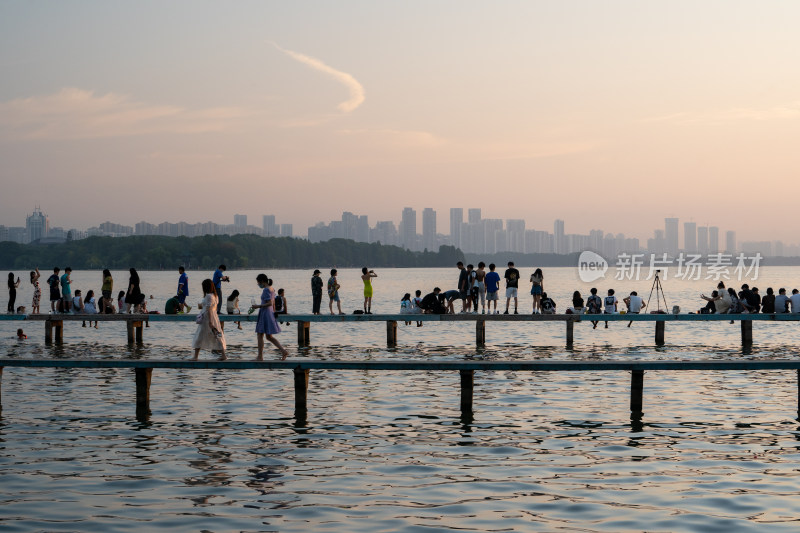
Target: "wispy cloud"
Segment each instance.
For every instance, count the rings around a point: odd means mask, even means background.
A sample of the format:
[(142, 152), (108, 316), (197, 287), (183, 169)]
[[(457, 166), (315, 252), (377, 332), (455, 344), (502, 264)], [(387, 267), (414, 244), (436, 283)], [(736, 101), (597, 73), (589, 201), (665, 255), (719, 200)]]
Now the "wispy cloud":
[(65, 88), (51, 95), (36, 96), (0, 102), (0, 138), (29, 140), (42, 139), (82, 139), (164, 133), (200, 133), (225, 130), (236, 119), (244, 118), (248, 113), (239, 108), (223, 107), (199, 109), (188, 109), (180, 106), (150, 104), (137, 101), (126, 95), (111, 93), (98, 95), (91, 91), (75, 88)]
[(291, 50), (285, 49), (273, 42), (273, 46), (293, 59), (329, 76), (344, 85), (349, 90), (350, 98), (336, 106), (339, 110), (345, 113), (351, 112), (358, 108), (365, 100), (365, 94), (364, 87), (350, 74), (335, 69), (327, 65), (320, 60)]
[(744, 107), (698, 112), (679, 112), (647, 118), (644, 122), (665, 122), (677, 124), (716, 123), (725, 123), (739, 121), (760, 121), (794, 119), (800, 117), (800, 100), (786, 104), (769, 107)]

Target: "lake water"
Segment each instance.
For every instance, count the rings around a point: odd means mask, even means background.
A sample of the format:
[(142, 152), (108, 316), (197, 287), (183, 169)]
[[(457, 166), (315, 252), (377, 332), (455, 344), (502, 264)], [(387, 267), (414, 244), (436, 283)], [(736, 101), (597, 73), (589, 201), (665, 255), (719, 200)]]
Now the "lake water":
[[(800, 427), (797, 420), (797, 375), (790, 371), (724, 372), (646, 372), (642, 423), (631, 422), (628, 408), (630, 375), (624, 372), (543, 373), (517, 372), (476, 373), (473, 416), (461, 417), (458, 373), (311, 371), (308, 421), (294, 420), (292, 372), (154, 370), (151, 391), (151, 416), (146, 422), (135, 419), (133, 373), (129, 370), (5, 369), (2, 378), (2, 414), (0, 421), (0, 530), (5, 531), (456, 531), (797, 531), (800, 518)], [(742, 350), (738, 323), (666, 324), (666, 346), (653, 347), (653, 324), (610, 323), (609, 330), (583, 322), (575, 325), (575, 345), (566, 348), (563, 324), (487, 323), (487, 348), (476, 349), (473, 323), (399, 326), (397, 349), (387, 349), (383, 324), (311, 324), (311, 348), (297, 349), (293, 324), (280, 337), (295, 358), (352, 359), (626, 359), (793, 358), (800, 338), (797, 323), (753, 323), (754, 347)], [(0, 322), (3, 357), (188, 358), (194, 324), (154, 323), (145, 330), (143, 347), (127, 347), (124, 324), (101, 323), (97, 330), (65, 322), (65, 344), (46, 347), (42, 323)], [(454, 287), (458, 272), (454, 269), (376, 269), (374, 313), (397, 312), (403, 292)], [(663, 281), (668, 304), (694, 311), (716, 283), (708, 280), (667, 279)], [(309, 271), (269, 271), (277, 287), (286, 288), (290, 312), (310, 312)], [(545, 288), (563, 310), (574, 290), (589, 293), (573, 268), (545, 269)], [(149, 307), (159, 309), (176, 287), (177, 272), (141, 272), (143, 292), (154, 296)], [(254, 324), (226, 325), (231, 358), (255, 357)], [(763, 268), (753, 283), (762, 289), (800, 286), (800, 267)], [(343, 308), (349, 313), (362, 305), (360, 271), (341, 269)], [(223, 291), (240, 290), (243, 309), (258, 293), (254, 271), (233, 271)], [(653, 281), (614, 281), (613, 272), (595, 284), (602, 294), (612, 286), (620, 298), (635, 289), (646, 299)], [(99, 290), (100, 272), (75, 272), (72, 288)], [(198, 301), (200, 281), (212, 273), (190, 272), (191, 302)], [(522, 282), (520, 312), (530, 312), (529, 282)], [(22, 284), (17, 305), (30, 305), (30, 284)], [(13, 333), (22, 325), (30, 339), (18, 343)], [(126, 272), (114, 272), (117, 290), (128, 280)], [(525, 281), (532, 269), (520, 269)]]

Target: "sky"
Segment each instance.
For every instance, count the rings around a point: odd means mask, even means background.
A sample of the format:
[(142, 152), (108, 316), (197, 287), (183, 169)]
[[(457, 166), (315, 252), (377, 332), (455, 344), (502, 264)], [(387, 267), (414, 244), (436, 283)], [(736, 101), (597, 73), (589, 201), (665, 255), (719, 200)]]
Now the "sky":
[(259, 225), (263, 214), (275, 214), (278, 222), (293, 223), (297, 235), (316, 222), (337, 219), (344, 210), (398, 223), (403, 206), (437, 209), (439, 232), (449, 232), (449, 207), (481, 207), (485, 218), (524, 218), (529, 228), (551, 230), (554, 218), (565, 219), (567, 233), (585, 233), (594, 228), (646, 239), (669, 216), (737, 231), (738, 240), (798, 240), (791, 222), (800, 196), (800, 31), (800, 1), (498, 1), (310, 2), (224, 1), (54, 2), (3, 0), (0, 11), (0, 225), (20, 225), (37, 204), (57, 226), (86, 228), (108, 220), (130, 226), (141, 220), (233, 223), (233, 213), (247, 214), (251, 224)]

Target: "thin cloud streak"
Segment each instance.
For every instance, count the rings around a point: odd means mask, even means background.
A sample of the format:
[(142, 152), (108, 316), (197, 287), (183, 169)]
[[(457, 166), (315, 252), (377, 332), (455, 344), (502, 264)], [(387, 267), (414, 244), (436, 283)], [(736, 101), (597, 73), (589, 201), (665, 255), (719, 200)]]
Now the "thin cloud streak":
[(345, 114), (353, 111), (359, 107), (365, 100), (365, 91), (363, 86), (350, 74), (335, 69), (327, 65), (320, 60), (291, 50), (285, 49), (273, 42), (272, 45), (285, 54), (299, 62), (304, 64), (335, 79), (347, 88), (350, 94), (350, 99), (341, 103), (336, 107)]
[(705, 112), (678, 112), (665, 115), (647, 118), (643, 122), (664, 122), (676, 124), (715, 123), (720, 123), (738, 121), (761, 121), (793, 119), (800, 117), (800, 100), (791, 103), (765, 108), (735, 108)]

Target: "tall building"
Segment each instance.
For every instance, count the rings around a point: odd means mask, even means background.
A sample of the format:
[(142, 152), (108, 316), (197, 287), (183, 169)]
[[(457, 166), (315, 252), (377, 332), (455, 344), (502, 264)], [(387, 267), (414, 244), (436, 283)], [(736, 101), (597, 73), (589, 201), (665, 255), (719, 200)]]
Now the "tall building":
[(684, 250), (688, 253), (697, 253), (697, 227), (696, 223), (692, 222), (684, 222)]
[(482, 218), (481, 217), (481, 208), (470, 208), (468, 211), (468, 223), (472, 224), (476, 224), (481, 222)]
[(701, 226), (697, 228), (697, 252), (704, 256), (709, 253), (709, 228), (706, 226)]
[(506, 221), (506, 225), (507, 251), (521, 253), (525, 253), (525, 220), (521, 219), (510, 219)]
[(280, 233), (279, 228), (275, 221), (275, 215), (263, 215), (263, 232), (264, 236), (278, 236)]
[(407, 207), (403, 209), (401, 223), (401, 246), (407, 249), (414, 250), (416, 246), (416, 238), (417, 234), (416, 227), (416, 212), (413, 208)]
[(554, 243), (554, 253), (559, 254), (563, 254), (567, 253), (567, 248), (565, 234), (565, 225), (563, 220), (558, 219), (554, 221), (554, 231), (553, 235)]
[(237, 228), (245, 228), (247, 225), (247, 215), (234, 214), (234, 226)]
[(715, 226), (708, 227), (709, 248), (708, 253), (711, 254), (717, 254), (719, 251), (719, 228)]
[(352, 240), (356, 240), (358, 223), (358, 216), (350, 212), (343, 212), (341, 217), (342, 231), (342, 238)]
[(423, 210), (422, 221), (423, 225), (422, 238), (422, 243), (423, 249), (427, 249), (429, 251), (438, 251), (437, 245), (436, 214), (435, 210), (431, 208), (426, 208)]
[(666, 251), (671, 257), (675, 257), (678, 255), (679, 247), (679, 218), (665, 218), (665, 241)]
[(450, 208), (450, 243), (457, 248), (462, 248), (462, 235), (461, 231), (464, 220), (463, 217), (463, 208)]
[(39, 207), (35, 207), (33, 214), (26, 216), (26, 239), (28, 243), (39, 240), (47, 236), (49, 229), (49, 220), (47, 216), (42, 213)]
[(731, 254), (735, 253), (737, 250), (736, 231), (726, 231), (726, 247), (725, 252)]
[(370, 242), (370, 230), (368, 221), (368, 217), (366, 215), (358, 216), (356, 234), (356, 242)]
[(281, 224), (280, 229), (280, 233), (282, 237), (292, 237), (293, 235), (293, 224), (288, 223), (290, 224)]

